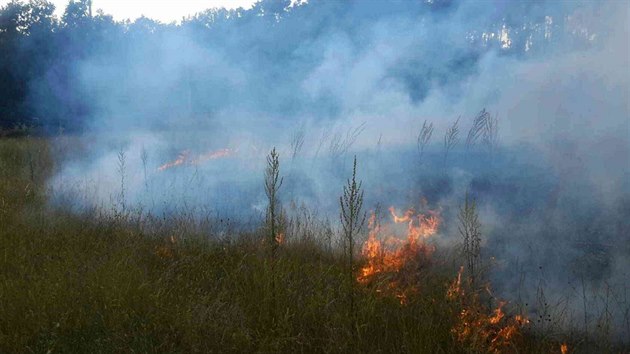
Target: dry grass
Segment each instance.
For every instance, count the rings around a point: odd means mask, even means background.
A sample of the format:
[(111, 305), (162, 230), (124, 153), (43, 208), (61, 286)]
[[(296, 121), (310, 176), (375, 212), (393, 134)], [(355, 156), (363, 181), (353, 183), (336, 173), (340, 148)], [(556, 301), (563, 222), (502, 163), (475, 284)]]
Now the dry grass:
[[(183, 214), (160, 218), (136, 215), (132, 212), (113, 215), (87, 211), (79, 214), (65, 212), (63, 206), (51, 208), (46, 203), (46, 180), (55, 170), (50, 145), (43, 139), (0, 139), (0, 352), (205, 352), (311, 352), (458, 353), (483, 351), (490, 348), (476, 342), (474, 348), (459, 340), (453, 332), (460, 320), (462, 302), (448, 300), (447, 293), (457, 272), (452, 262), (436, 261), (430, 270), (422, 273), (420, 290), (411, 294), (403, 306), (396, 298), (379, 294), (372, 287), (348, 283), (342, 256), (317, 236), (332, 233), (321, 222), (291, 219), (286, 242), (278, 246), (274, 271), (277, 286), (272, 293), (263, 240), (266, 230), (221, 236), (212, 232), (212, 227), (197, 228), (194, 221)], [(525, 333), (507, 347), (506, 352), (559, 352), (560, 343)], [(351, 291), (354, 295), (354, 316), (347, 316), (345, 297)], [(265, 305), (273, 295), (278, 308), (274, 320)]]
[(446, 130), (444, 138), (444, 163), (446, 163), (449, 153), (455, 148), (459, 141), (459, 121), (461, 117), (457, 117), (459, 118)]
[(417, 147), (419, 154), (420, 161), (426, 148), (429, 143), (434, 129), (433, 123), (425, 120), (419, 133), (417, 137)]

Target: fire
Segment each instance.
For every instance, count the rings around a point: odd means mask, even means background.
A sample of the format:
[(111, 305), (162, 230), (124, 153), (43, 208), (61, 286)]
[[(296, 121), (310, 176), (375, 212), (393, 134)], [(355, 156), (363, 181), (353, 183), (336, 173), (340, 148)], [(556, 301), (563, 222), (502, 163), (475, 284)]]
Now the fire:
[(465, 267), (461, 266), (456, 279), (453, 282), (449, 288), (447, 292), (447, 299), (451, 300), (455, 300), (460, 297), (463, 297), (464, 293), (462, 288), (461, 285), (461, 280), (464, 269), (464, 268)]
[(568, 345), (566, 343), (562, 343), (560, 347), (561, 354), (567, 354), (568, 352)]
[[(402, 216), (397, 215), (395, 208), (390, 206), (389, 211), (391, 216), (392, 224), (382, 225), (378, 222), (376, 213), (372, 213), (368, 221), (369, 235), (362, 248), (362, 255), (366, 261), (365, 265), (361, 268), (357, 277), (358, 282), (364, 284), (370, 283), (381, 274), (396, 274), (395, 280), (390, 281), (387, 287), (376, 289), (378, 293), (393, 292), (403, 305), (407, 300), (407, 291), (415, 291), (414, 285), (405, 289), (399, 285), (406, 282), (403, 278), (405, 272), (400, 272), (405, 268), (412, 268), (416, 270), (428, 262), (435, 248), (424, 241), (437, 233), (440, 222), (439, 213), (431, 211), (426, 215), (419, 213), (412, 209), (405, 211)], [(396, 235), (397, 224), (407, 224), (406, 235)]]
[(518, 315), (513, 317), (506, 316), (502, 309), (506, 302), (501, 302), (493, 312), (492, 316), (486, 315), (480, 305), (476, 304), (471, 306), (466, 306), (460, 311), (456, 325), (452, 328), (452, 332), (457, 340), (468, 347), (486, 350), (480, 350), (496, 353), (502, 353), (512, 344), (512, 340), (520, 333), (523, 326), (530, 322), (522, 316)]
[(192, 156), (190, 150), (185, 150), (179, 153), (177, 158), (158, 167), (157, 171), (163, 171), (177, 166), (186, 164), (191, 165), (199, 165), (208, 161), (222, 158), (230, 156), (236, 152), (233, 150), (228, 148), (224, 148), (218, 150), (212, 151), (196, 156)]
[(233, 153), (233, 151), (227, 148), (223, 148), (215, 151), (213, 151), (203, 154), (200, 155), (197, 160), (193, 161), (193, 164), (198, 164), (203, 163), (207, 161), (221, 158), (229, 156)]
[(174, 257), (177, 243), (177, 238), (173, 235), (171, 235), (168, 239), (166, 243), (155, 248), (155, 254), (159, 257), (163, 259), (169, 259)]
[(492, 324), (498, 324), (504, 316), (504, 314), (502, 310), (502, 307), (507, 303), (504, 301), (500, 301), (497, 307), (494, 311), (493, 310), (494, 314), (493, 316), (489, 318), (489, 323)]
[[(362, 255), (366, 262), (359, 271), (356, 279), (361, 284), (373, 286), (378, 294), (395, 296), (403, 305), (409, 301), (410, 295), (418, 291), (419, 282), (417, 276), (420, 270), (427, 266), (435, 249), (427, 240), (437, 234), (441, 221), (440, 214), (435, 211), (420, 213), (411, 208), (399, 214), (394, 207), (389, 207), (390, 222), (386, 224), (379, 223), (377, 214), (373, 212), (368, 220), (368, 236), (362, 247)], [(512, 316), (505, 313), (506, 301), (498, 301), (497, 306), (490, 309), (481, 298), (482, 289), (474, 289), (464, 276), (464, 269), (462, 265), (456, 278), (447, 289), (446, 298), (454, 304), (456, 311), (455, 323), (451, 330), (455, 339), (466, 347), (481, 352), (501, 353), (508, 351), (529, 320), (525, 316), (519, 315)], [(485, 290), (490, 297), (494, 298), (488, 284)], [(426, 209), (426, 201), (422, 204)], [(401, 233), (401, 227), (406, 228)]]
[(461, 307), (458, 314), (455, 326), (451, 330), (456, 340), (468, 347), (481, 351), (500, 353), (507, 351), (515, 337), (520, 333), (522, 328), (529, 323), (528, 319), (523, 315), (507, 316), (503, 310), (507, 301), (499, 301), (497, 307), (491, 311), (481, 304), (478, 293), (465, 294), (462, 281), (463, 267), (461, 267), (456, 279), (451, 284), (446, 295), (449, 300), (459, 301)]
[(180, 152), (176, 160), (164, 164), (159, 167), (158, 166), (158, 171), (163, 171), (182, 164), (189, 160), (190, 151), (189, 150), (185, 150), (181, 152)]

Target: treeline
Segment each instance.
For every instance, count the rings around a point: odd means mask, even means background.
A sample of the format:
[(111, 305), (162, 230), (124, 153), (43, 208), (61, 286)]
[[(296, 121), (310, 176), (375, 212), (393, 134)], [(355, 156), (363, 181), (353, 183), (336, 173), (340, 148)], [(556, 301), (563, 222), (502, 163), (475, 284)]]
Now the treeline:
[[(81, 127), (84, 119), (90, 116), (90, 106), (82, 95), (83, 91), (73, 71), (77, 62), (101, 54), (109, 48), (138, 46), (160, 32), (173, 31), (183, 31), (187, 27), (198, 27), (208, 23), (219, 23), (235, 16), (251, 16), (254, 12), (269, 11), (269, 2), (259, 3), (255, 10), (210, 10), (184, 20), (181, 25), (164, 24), (145, 17), (138, 18), (134, 21), (115, 21), (112, 16), (97, 10), (93, 12), (90, 0), (70, 1), (60, 19), (54, 14), (55, 6), (47, 0), (32, 0), (27, 2), (12, 1), (0, 9), (0, 99), (0, 128), (18, 128), (39, 127), (69, 129)], [(55, 83), (48, 85), (41, 83)]]
[[(532, 42), (540, 45), (547, 41), (551, 24), (545, 25), (546, 17), (518, 14), (529, 13), (528, 4), (515, 4), (503, 10), (506, 16), (500, 20), (486, 15), (456, 28), (467, 38), (468, 48), (447, 51), (440, 59), (428, 62), (424, 56), (435, 57), (422, 44), (432, 37), (445, 39), (444, 48), (452, 46), (442, 27), (461, 5), (458, 1), (440, 1), (366, 2), (358, 0), (293, 2), (289, 0), (261, 0), (250, 9), (211, 9), (183, 19), (179, 23), (165, 24), (143, 17), (134, 20), (117, 21), (99, 9), (92, 9), (90, 0), (69, 1), (61, 17), (56, 16), (54, 4), (46, 0), (13, 1), (0, 8), (0, 130), (37, 127), (45, 131), (80, 130), (96, 115), (108, 114), (104, 104), (95, 105), (95, 99), (103, 90), (112, 91), (114, 86), (99, 89), (99, 77), (86, 77), (85, 64), (95, 64), (108, 77), (116, 77), (123, 89), (141, 89), (143, 78), (131, 85), (124, 86), (138, 70), (138, 62), (146, 61), (147, 70), (169, 65), (169, 61), (151, 62), (154, 57), (205, 55), (179, 51), (172, 45), (165, 54), (160, 45), (171, 38), (188, 38), (198, 46), (222, 53), (219, 59), (242, 71), (239, 85), (225, 86), (225, 77), (211, 71), (189, 69), (176, 81), (184, 84), (163, 83), (173, 86), (170, 98), (174, 101), (194, 100), (205, 114), (228, 104), (251, 103), (250, 109), (294, 114), (301, 109), (335, 115), (335, 97), (319, 96), (306, 102), (299, 86), (321, 62), (330, 43), (335, 40), (359, 53), (370, 46), (370, 37), (376, 32), (371, 26), (387, 20), (415, 26), (429, 20), (426, 32), (418, 35), (418, 46), (400, 58), (386, 74), (407, 89), (412, 100), (422, 101), (430, 84), (446, 85), (473, 73), (481, 53), (495, 48), (507, 55), (532, 53)], [(509, 46), (499, 35), (510, 28)], [(110, 104), (126, 104), (123, 93)], [(166, 108), (181, 111), (181, 106), (174, 103)], [(145, 114), (165, 111), (164, 106)], [(433, 39), (429, 44), (434, 45), (439, 40)], [(206, 64), (195, 63), (199, 68)]]

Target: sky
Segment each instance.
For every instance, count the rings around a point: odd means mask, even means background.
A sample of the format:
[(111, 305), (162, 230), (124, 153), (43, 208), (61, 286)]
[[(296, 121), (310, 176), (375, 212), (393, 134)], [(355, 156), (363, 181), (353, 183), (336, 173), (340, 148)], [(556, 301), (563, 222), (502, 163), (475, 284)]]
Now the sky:
[[(102, 9), (106, 14), (110, 14), (117, 20), (129, 19), (133, 20), (143, 15), (150, 18), (166, 23), (175, 21), (179, 21), (184, 17), (211, 8), (218, 8), (222, 7), (230, 9), (241, 7), (249, 9), (257, 0), (93, 0), (93, 10)], [(50, 0), (56, 7), (56, 15), (61, 16), (69, 0)], [(0, 0), (0, 6), (4, 6), (12, 0)]]

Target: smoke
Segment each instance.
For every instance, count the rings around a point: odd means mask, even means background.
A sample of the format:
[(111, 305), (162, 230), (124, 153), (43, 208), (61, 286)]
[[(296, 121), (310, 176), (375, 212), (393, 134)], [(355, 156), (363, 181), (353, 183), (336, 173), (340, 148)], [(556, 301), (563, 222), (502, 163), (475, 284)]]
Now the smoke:
[[(629, 282), (630, 158), (628, 31), (629, 5), (624, 2), (515, 2), (509, 1), (347, 2), (313, 1), (288, 9), (275, 2), (259, 4), (246, 11), (235, 11), (211, 18), (201, 14), (177, 26), (156, 26), (139, 21), (115, 41), (96, 42), (94, 54), (72, 62), (73, 94), (81, 100), (85, 113), (86, 148), (77, 156), (69, 156), (50, 183), (58, 200), (71, 201), (81, 208), (103, 205), (142, 207), (156, 213), (209, 208), (225, 215), (263, 215), (265, 204), (262, 182), (265, 155), (274, 145), (280, 149), (281, 172), (285, 175), (282, 198), (308, 204), (335, 220), (338, 196), (349, 173), (352, 154), (359, 157), (358, 177), (364, 181), (366, 204), (417, 205), (422, 197), (444, 210), (443, 238), (457, 240), (456, 213), (466, 191), (479, 200), (485, 237), (485, 256), (497, 259), (492, 279), (498, 295), (513, 299), (523, 297), (539, 313), (540, 288), (572, 310), (589, 305), (585, 328), (597, 325), (595, 314), (604, 305), (600, 290), (615, 288), (620, 297)], [(467, 149), (464, 143), (473, 118), (483, 107), (498, 117), (500, 142), (497, 150), (490, 152), (483, 144)], [(32, 104), (43, 112), (49, 102), (37, 93), (55, 91), (60, 79), (53, 65), (43, 79), (31, 82)], [(446, 130), (461, 115), (459, 143), (450, 156), (444, 156), (443, 138)], [(421, 160), (416, 149), (416, 137), (425, 119), (434, 123), (435, 131)], [(225, 148), (231, 152), (215, 159), (202, 157)], [(616, 307), (628, 310), (628, 299), (616, 298)], [(179, 158), (183, 162), (167, 169), (158, 168)], [(620, 332), (627, 315), (614, 322)], [(291, 140), (303, 135), (302, 145)]]

